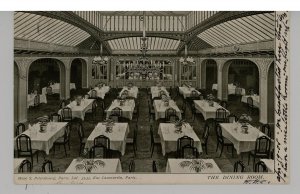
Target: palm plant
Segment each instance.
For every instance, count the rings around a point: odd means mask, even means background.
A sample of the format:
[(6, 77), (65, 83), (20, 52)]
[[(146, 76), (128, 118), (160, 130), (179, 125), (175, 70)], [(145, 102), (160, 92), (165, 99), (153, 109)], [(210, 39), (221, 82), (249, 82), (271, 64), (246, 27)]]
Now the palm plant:
[(81, 162), (75, 166), (76, 170), (79, 171), (85, 170), (87, 172), (91, 172), (93, 170), (99, 168), (97, 167), (102, 167), (102, 169), (105, 165), (105, 162), (101, 160), (88, 159), (84, 159), (80, 158), (76, 160), (79, 162)]

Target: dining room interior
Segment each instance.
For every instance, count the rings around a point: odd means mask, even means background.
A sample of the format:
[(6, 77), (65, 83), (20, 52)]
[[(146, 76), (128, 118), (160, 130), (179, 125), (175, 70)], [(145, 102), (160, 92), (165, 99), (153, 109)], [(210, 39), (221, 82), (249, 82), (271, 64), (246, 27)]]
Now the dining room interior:
[(92, 173), (206, 173), (240, 173), (245, 172), (274, 173), (274, 106), (275, 92), (274, 85), (275, 13), (271, 11), (23, 11), (15, 11), (14, 16), (14, 130), (14, 173), (64, 173), (69, 174)]

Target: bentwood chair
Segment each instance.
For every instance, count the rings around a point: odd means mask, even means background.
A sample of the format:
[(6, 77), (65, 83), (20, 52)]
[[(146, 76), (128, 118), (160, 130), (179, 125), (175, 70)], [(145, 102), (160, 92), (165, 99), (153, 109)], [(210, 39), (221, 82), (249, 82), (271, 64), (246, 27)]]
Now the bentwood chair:
[(204, 132), (201, 139), (202, 149), (204, 146), (205, 150), (207, 156), (208, 153), (208, 141), (210, 128), (208, 124), (206, 123), (205, 122), (204, 131)]
[(53, 150), (55, 155), (55, 147), (58, 146), (60, 147), (62, 145), (64, 146), (65, 156), (67, 156), (67, 155), (66, 147), (67, 143), (70, 151), (70, 125), (67, 125), (65, 128), (64, 135), (56, 140), (53, 145)]
[(135, 172), (135, 161), (133, 160), (131, 160), (129, 166), (129, 172)]
[(108, 149), (110, 149), (110, 140), (107, 136), (101, 135), (100, 135), (94, 138), (94, 145), (102, 145), (106, 147)]
[(151, 158), (152, 158), (155, 146), (161, 145), (160, 144), (160, 142), (156, 141), (155, 140), (154, 136), (153, 127), (154, 126), (150, 125), (150, 138), (151, 142), (150, 146)]
[(262, 159), (263, 158), (269, 158), (270, 154), (271, 140), (269, 137), (265, 136), (262, 136), (256, 139), (255, 147), (255, 150), (249, 152), (248, 159), (248, 164), (249, 166), (250, 158), (251, 157), (253, 157), (253, 167), (255, 164), (255, 159), (258, 158)]
[(243, 162), (241, 161), (237, 161), (236, 163), (235, 161), (234, 168), (234, 172), (245, 172), (245, 166)]
[(263, 161), (260, 161), (256, 163), (254, 168), (254, 172), (268, 172), (267, 167)]
[(79, 151), (79, 156), (81, 155), (87, 141), (87, 139), (84, 134), (84, 131), (82, 123), (78, 123), (78, 129), (77, 127), (80, 144)]
[(45, 160), (42, 165), (42, 172), (49, 173), (53, 172), (53, 166), (52, 161), (48, 160)]
[(165, 121), (167, 122), (171, 121), (172, 116), (173, 117), (177, 117), (176, 110), (175, 109), (170, 107), (171, 108), (166, 109), (165, 114)]
[(197, 148), (190, 145), (186, 145), (182, 147), (181, 151), (181, 155), (179, 156), (180, 158), (191, 159), (195, 159), (199, 157)]
[(219, 158), (220, 157), (222, 156), (224, 146), (227, 147), (231, 147), (232, 149), (232, 157), (234, 157), (234, 147), (233, 143), (229, 141), (229, 140), (224, 137), (223, 138), (221, 126), (218, 123), (216, 127), (217, 140), (217, 144), (216, 153), (218, 150), (220, 144), (221, 146), (221, 150)]
[(157, 166), (156, 161), (153, 161), (152, 164), (152, 172), (157, 173), (155, 172), (159, 172), (157, 170)]
[(132, 140), (131, 138), (127, 138), (126, 143), (127, 144), (132, 145), (134, 154), (134, 156), (136, 156), (137, 146), (137, 135), (138, 127), (137, 122), (134, 128), (134, 132)]
[(178, 138), (177, 143), (177, 158), (180, 157), (182, 150), (183, 147), (187, 145), (189, 145), (193, 147), (194, 145), (194, 139), (190, 137), (186, 136), (182, 136), (184, 137)]
[(271, 137), (272, 134), (270, 125), (269, 124), (265, 124), (261, 126), (261, 132), (262, 132), (268, 136), (269, 137)]
[(226, 110), (223, 108), (218, 108), (216, 111), (216, 115), (215, 120), (217, 123), (221, 123), (226, 122), (227, 114)]
[(18, 172), (20, 173), (27, 172), (25, 173), (30, 173), (32, 170), (32, 163), (28, 160), (26, 159), (22, 161), (18, 169)]
[(253, 100), (252, 97), (248, 97), (247, 100), (247, 104), (249, 115), (252, 115), (254, 110)]
[(93, 89), (92, 91), (91, 89), (91, 93), (90, 98), (93, 99), (97, 99), (98, 98), (97, 95), (97, 91)]
[(40, 104), (40, 95), (38, 94), (36, 94), (34, 98), (34, 103), (33, 107), (38, 107)]
[(153, 105), (152, 105), (150, 100), (148, 100), (148, 104), (149, 118), (149, 122), (154, 119), (155, 115), (155, 111), (154, 110)]
[(108, 156), (108, 152), (106, 147), (105, 146), (101, 144), (102, 145), (95, 145), (91, 148), (90, 153), (90, 158), (107, 158)]
[(61, 117), (63, 122), (71, 122), (72, 120), (72, 112), (71, 108), (67, 107), (63, 107), (65, 108), (62, 108), (61, 113)]
[(25, 128), (25, 124), (21, 123), (19, 123), (16, 127), (15, 136), (17, 136), (23, 133), (26, 129)]
[(31, 164), (33, 164), (33, 155), (36, 154), (37, 158), (37, 163), (38, 161), (38, 156), (39, 152), (38, 150), (34, 150), (32, 149), (31, 138), (25, 134), (20, 134), (22, 135), (17, 136), (16, 141), (17, 149), (17, 153), (18, 157), (30, 157), (31, 159)]

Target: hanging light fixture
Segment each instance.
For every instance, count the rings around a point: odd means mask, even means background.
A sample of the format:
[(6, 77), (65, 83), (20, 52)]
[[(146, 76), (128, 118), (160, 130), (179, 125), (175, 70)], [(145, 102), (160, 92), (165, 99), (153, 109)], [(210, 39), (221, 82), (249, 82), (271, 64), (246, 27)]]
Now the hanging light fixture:
[(187, 44), (185, 44), (185, 54), (183, 58), (182, 56), (179, 60), (182, 65), (187, 66), (185, 65), (190, 65), (196, 62), (194, 61), (193, 57), (187, 56), (188, 54)]
[(145, 19), (145, 12), (143, 12), (143, 16), (140, 17), (140, 20), (143, 21), (143, 35), (141, 39), (140, 40), (140, 44), (141, 46), (140, 51), (141, 51), (144, 58), (146, 57), (146, 54), (148, 50), (148, 38), (146, 36), (145, 21), (146, 17)]
[(107, 56), (103, 56), (105, 57), (101, 56), (103, 55), (103, 47), (101, 42), (100, 47), (100, 56), (98, 56), (94, 57), (93, 61), (91, 62), (94, 64), (103, 65), (108, 63), (109, 59)]

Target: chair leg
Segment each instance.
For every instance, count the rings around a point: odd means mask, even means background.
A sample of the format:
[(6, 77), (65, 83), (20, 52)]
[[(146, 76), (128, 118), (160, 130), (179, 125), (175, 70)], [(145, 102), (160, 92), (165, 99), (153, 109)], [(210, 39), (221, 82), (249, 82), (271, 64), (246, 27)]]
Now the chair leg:
[(31, 161), (33, 167), (33, 155), (31, 153)]
[(67, 158), (66, 146), (64, 143), (63, 147), (64, 145), (65, 155)]
[(218, 151), (219, 143), (218, 141), (217, 145), (216, 152)]
[(208, 156), (208, 148), (207, 147), (209, 146), (205, 145), (206, 156), (207, 154)]
[(253, 170), (255, 167), (255, 160), (256, 158), (254, 154), (253, 159)]
[(234, 156), (234, 146), (232, 146), (232, 159)]
[(153, 144), (151, 154), (151, 158), (152, 158), (154, 150), (154, 146)]
[(224, 146), (225, 145), (222, 145), (221, 150), (221, 152), (219, 157), (223, 156), (222, 155), (223, 150)]

